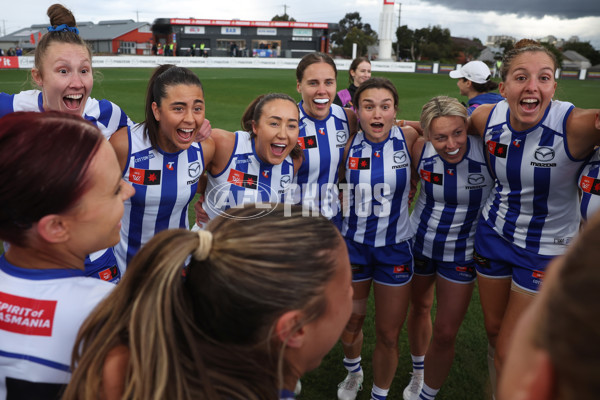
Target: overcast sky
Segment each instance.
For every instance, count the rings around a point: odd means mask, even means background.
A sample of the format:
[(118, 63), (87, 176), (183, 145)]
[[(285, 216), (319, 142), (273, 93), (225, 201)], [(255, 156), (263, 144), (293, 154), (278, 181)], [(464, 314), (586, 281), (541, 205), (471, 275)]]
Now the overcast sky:
[[(450, 29), (452, 36), (478, 38), (485, 44), (488, 35), (509, 35), (519, 39), (525, 37), (537, 39), (549, 35), (568, 40), (571, 36), (578, 36), (581, 41), (588, 41), (600, 51), (600, 0), (400, 0), (403, 4), (395, 6), (395, 20), (398, 21), (398, 11), (401, 7), (400, 22), (412, 30), (437, 25)], [(275, 15), (283, 14), (286, 5), (288, 15), (301, 22), (338, 22), (349, 12), (359, 12), (364, 22), (370, 23), (374, 31), (379, 31), (379, 22), (383, 0), (350, 0), (334, 1), (312, 0), (227, 0), (223, 1), (203, 0), (114, 0), (82, 1), (66, 0), (62, 3), (72, 10), (78, 21), (98, 21), (116, 19), (129, 19), (152, 22), (157, 18), (239, 19), (268, 21)], [(48, 23), (47, 8), (56, 1), (48, 0), (22, 0), (3, 7), (0, 16), (0, 31), (10, 33), (33, 24)]]

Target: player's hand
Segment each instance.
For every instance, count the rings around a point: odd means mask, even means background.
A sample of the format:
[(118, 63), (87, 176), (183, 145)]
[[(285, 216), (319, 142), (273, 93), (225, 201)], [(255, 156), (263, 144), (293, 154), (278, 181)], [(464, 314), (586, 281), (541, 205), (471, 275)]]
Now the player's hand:
[(212, 129), (210, 122), (208, 119), (204, 119), (204, 120), (201, 126), (196, 135), (195, 140), (197, 142), (201, 142), (206, 139), (211, 135)]
[(194, 208), (196, 215), (196, 222), (198, 225), (202, 225), (208, 222), (209, 218), (202, 206), (202, 204), (204, 201), (204, 195), (200, 195), (198, 201), (194, 204)]

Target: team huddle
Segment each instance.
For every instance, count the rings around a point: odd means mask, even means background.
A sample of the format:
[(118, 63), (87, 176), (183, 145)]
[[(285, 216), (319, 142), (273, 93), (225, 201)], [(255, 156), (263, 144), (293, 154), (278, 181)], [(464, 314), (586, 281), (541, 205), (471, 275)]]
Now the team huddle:
[[(0, 237), (6, 244), (0, 260), (0, 399), (124, 399), (292, 399), (302, 395), (301, 376), (316, 367), (337, 341), (341, 340), (346, 379), (331, 384), (339, 400), (354, 400), (365, 383), (361, 355), (368, 299), (372, 286), (376, 313), (370, 399), (434, 400), (451, 371), (457, 337), (477, 280), (488, 341), (488, 363), (492, 392), (500, 399), (526, 398), (547, 381), (538, 379), (533, 387), (519, 386), (517, 355), (529, 341), (516, 339), (530, 310), (542, 310), (565, 278), (546, 285), (546, 267), (554, 277), (570, 267), (576, 257), (559, 257), (593, 234), (578, 233), (587, 218), (590, 231), (598, 225), (592, 216), (600, 206), (600, 118), (598, 112), (555, 99), (557, 59), (538, 42), (522, 39), (504, 56), (498, 95), (486, 64), (474, 61), (449, 74), (469, 101), (468, 108), (453, 97), (436, 96), (423, 105), (419, 121), (397, 120), (399, 94), (391, 80), (372, 76), (368, 58), (355, 59), (349, 69), (350, 87), (337, 92), (337, 65), (327, 53), (309, 53), (300, 60), (295, 73), (300, 102), (283, 93), (260, 94), (245, 108), (238, 132), (212, 127), (206, 118), (205, 89), (194, 71), (170, 64), (157, 67), (147, 85), (144, 122), (134, 123), (116, 103), (89, 98), (93, 85), (91, 52), (79, 35), (73, 14), (59, 3), (49, 7), (50, 27), (36, 47), (32, 78), (39, 89), (0, 96)], [(399, 335), (406, 320), (413, 370), (403, 394), (389, 392), (397, 372)], [(547, 398), (582, 398), (593, 377), (574, 384), (562, 375), (551, 382)], [(528, 346), (549, 355), (548, 368), (558, 371), (552, 340)], [(197, 194), (195, 226), (188, 226), (188, 209)], [(430, 318), (435, 295), (438, 301), (434, 319)]]

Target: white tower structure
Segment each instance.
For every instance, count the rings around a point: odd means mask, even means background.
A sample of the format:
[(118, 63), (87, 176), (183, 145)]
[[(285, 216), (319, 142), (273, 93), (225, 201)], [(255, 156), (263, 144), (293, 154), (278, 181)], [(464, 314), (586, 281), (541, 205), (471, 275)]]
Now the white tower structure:
[(392, 45), (394, 30), (394, 0), (383, 0), (383, 8), (380, 16), (379, 37), (379, 60), (392, 60)]

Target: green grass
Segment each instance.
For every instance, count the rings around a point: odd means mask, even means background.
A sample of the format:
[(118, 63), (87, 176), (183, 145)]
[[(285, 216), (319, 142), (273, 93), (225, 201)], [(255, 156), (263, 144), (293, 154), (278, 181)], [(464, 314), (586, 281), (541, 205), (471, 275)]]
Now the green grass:
[[(296, 90), (294, 70), (224, 69), (196, 69), (195, 71), (203, 82), (207, 107), (207, 114), (212, 126), (229, 130), (239, 129), (241, 116), (248, 103), (258, 94), (269, 92), (285, 92), (300, 101), (300, 96)], [(489, 396), (487, 378), (486, 349), (487, 343), (483, 326), (482, 314), (476, 287), (465, 321), (459, 331), (455, 360), (449, 377), (439, 394), (437, 399), (483, 399)], [(103, 69), (97, 77), (92, 95), (96, 98), (107, 98), (121, 106), (135, 122), (143, 121), (145, 89), (152, 69), (124, 69)], [(389, 77), (397, 87), (400, 96), (398, 118), (418, 120), (422, 105), (434, 95), (459, 96), (456, 80), (444, 75), (393, 73), (378, 73), (373, 75)], [(303, 378), (303, 392), (299, 399), (335, 399), (337, 385), (347, 374), (341, 363), (343, 355), (339, 343), (325, 358), (321, 366)], [(562, 100), (570, 101), (582, 108), (594, 108), (600, 106), (597, 95), (600, 91), (600, 81), (563, 80), (559, 82), (556, 97)], [(364, 331), (363, 366), (365, 370), (365, 389), (358, 395), (359, 400), (368, 400), (372, 382), (371, 365), (371, 356), (374, 346), (373, 307), (371, 299)], [(401, 399), (403, 390), (409, 379), (411, 363), (405, 330), (401, 333), (399, 367), (391, 389), (389, 399)], [(0, 91), (12, 93), (31, 88), (27, 81), (28, 71), (0, 70)], [(339, 71), (338, 88), (347, 87), (347, 71)]]

